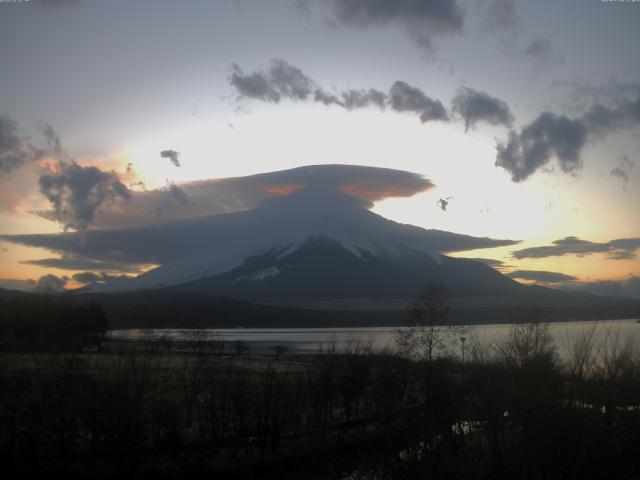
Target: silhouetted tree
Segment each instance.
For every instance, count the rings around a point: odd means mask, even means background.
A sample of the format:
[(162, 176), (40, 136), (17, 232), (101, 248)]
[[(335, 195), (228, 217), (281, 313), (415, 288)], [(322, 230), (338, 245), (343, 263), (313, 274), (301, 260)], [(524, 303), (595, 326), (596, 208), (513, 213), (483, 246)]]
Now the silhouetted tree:
[(395, 341), (401, 353), (410, 358), (433, 361), (434, 357), (446, 350), (447, 343), (454, 333), (447, 323), (449, 316), (449, 297), (444, 285), (433, 285), (426, 288), (408, 307), (402, 325), (396, 332)]

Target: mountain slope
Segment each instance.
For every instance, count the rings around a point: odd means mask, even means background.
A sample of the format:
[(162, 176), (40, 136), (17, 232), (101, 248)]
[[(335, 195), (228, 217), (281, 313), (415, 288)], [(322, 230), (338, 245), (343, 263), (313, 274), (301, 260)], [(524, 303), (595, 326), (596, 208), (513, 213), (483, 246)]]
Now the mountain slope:
[[(183, 237), (195, 238), (184, 253), (179, 251), (157, 268), (141, 276), (130, 285), (123, 285), (122, 289), (167, 287), (225, 274), (234, 276), (237, 269), (255, 275), (258, 271), (249, 271), (246, 263), (263, 262), (266, 268), (276, 268), (283, 263), (269, 258), (274, 254), (304, 263), (305, 267), (298, 272), (305, 277), (293, 280), (292, 273), (288, 276), (292, 281), (286, 288), (302, 288), (300, 282), (310, 289), (315, 288), (314, 277), (330, 268), (320, 259), (328, 256), (333, 280), (356, 289), (364, 274), (372, 270), (410, 273), (416, 269), (409, 264), (418, 258), (420, 266), (432, 270), (446, 259), (438, 252), (443, 252), (512, 244), (512, 241), (472, 237), (400, 224), (370, 212), (359, 200), (337, 191), (305, 189), (287, 196), (270, 199), (252, 210), (182, 222), (178, 225), (172, 225), (172, 230), (179, 229)], [(385, 288), (397, 281), (398, 275), (394, 273)], [(176, 239), (176, 249), (181, 249), (182, 239)], [(274, 294), (287, 294), (273, 287)], [(346, 266), (358, 267), (351, 273)]]
[(294, 249), (288, 246), (250, 257), (237, 267), (225, 273), (182, 284), (175, 288), (184, 291), (222, 295), (255, 301), (270, 302), (300, 300), (318, 300), (340, 298), (414, 298), (424, 286), (434, 283), (443, 283), (453, 296), (482, 295), (511, 295), (524, 290), (523, 286), (479, 262), (442, 256), (435, 258), (425, 252), (408, 248), (391, 256), (377, 255), (365, 250), (352, 252), (337, 241), (326, 236), (313, 236)]
[[(154, 264), (158, 266), (132, 280), (119, 278), (89, 286), (93, 292), (120, 292), (165, 288), (188, 284), (181, 289), (267, 301), (362, 296), (414, 296), (425, 283), (444, 282), (454, 294), (466, 295), (509, 294), (519, 285), (486, 266), (445, 257), (442, 253), (510, 245), (518, 242), (476, 237), (406, 225), (389, 220), (370, 211), (373, 198), (382, 194), (366, 182), (354, 185), (340, 179), (345, 170), (336, 166), (317, 166), (301, 169), (302, 182), (293, 192), (265, 199), (252, 209), (133, 228), (97, 230), (63, 234), (9, 236), (6, 240), (32, 246), (42, 246), (73, 257), (94, 259), (103, 262)], [(324, 172), (331, 173), (332, 182), (319, 181)]]

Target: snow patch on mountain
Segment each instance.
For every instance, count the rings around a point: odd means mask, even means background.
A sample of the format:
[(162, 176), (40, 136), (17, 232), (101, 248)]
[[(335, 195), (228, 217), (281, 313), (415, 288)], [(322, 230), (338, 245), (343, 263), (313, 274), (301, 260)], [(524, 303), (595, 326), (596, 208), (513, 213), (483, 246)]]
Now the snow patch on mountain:
[(250, 274), (241, 276), (235, 279), (232, 283), (237, 283), (241, 281), (249, 280), (250, 281), (263, 280), (266, 278), (278, 275), (281, 273), (277, 267), (269, 267)]

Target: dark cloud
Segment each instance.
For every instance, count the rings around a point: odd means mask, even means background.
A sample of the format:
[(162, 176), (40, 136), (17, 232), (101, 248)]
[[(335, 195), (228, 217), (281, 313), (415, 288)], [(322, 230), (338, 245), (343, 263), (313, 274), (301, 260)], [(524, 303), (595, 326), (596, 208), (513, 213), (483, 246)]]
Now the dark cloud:
[(505, 102), (486, 93), (482, 92), (466, 87), (460, 87), (452, 101), (452, 112), (465, 120), (465, 131), (472, 127), (478, 122), (483, 121), (493, 125), (503, 125), (509, 127), (513, 121), (513, 116), (508, 106)]
[(236, 88), (240, 96), (277, 103), (283, 98), (294, 100), (306, 100), (316, 88), (315, 83), (298, 68), (281, 59), (272, 59), (267, 70), (257, 71), (246, 75), (238, 65), (232, 65), (232, 72), (229, 78), (230, 83)]
[(612, 240), (606, 244), (609, 247), (608, 256), (613, 259), (630, 259), (635, 258), (635, 253), (637, 249), (640, 249), (640, 237), (638, 238), (633, 238)]
[(64, 291), (69, 279), (67, 276), (60, 277), (50, 274), (42, 276), (36, 281), (33, 291), (37, 293), (44, 293), (48, 294), (53, 293), (58, 293)]
[(77, 273), (72, 276), (72, 279), (76, 282), (82, 284), (88, 284), (97, 283), (101, 276), (92, 272), (80, 272), (82, 273)]
[(229, 78), (230, 83), (238, 90), (240, 96), (262, 100), (276, 103), (280, 101), (281, 95), (270, 85), (270, 81), (265, 73), (259, 72), (255, 72), (245, 75), (238, 65), (234, 64), (232, 73)]
[(448, 121), (448, 115), (442, 103), (429, 97), (421, 90), (402, 81), (396, 81), (387, 93), (374, 88), (364, 89), (347, 89), (340, 92), (330, 92), (320, 87), (299, 69), (280, 59), (274, 59), (267, 70), (257, 71), (245, 75), (238, 65), (233, 65), (233, 73), (229, 78), (231, 83), (236, 89), (240, 98), (246, 97), (274, 103), (279, 103), (282, 98), (300, 101), (311, 101), (328, 106), (333, 105), (349, 110), (374, 107), (382, 110), (389, 106), (396, 112), (415, 112), (423, 123), (430, 121)]
[(402, 81), (396, 81), (392, 86), (390, 90), (390, 101), (392, 109), (398, 112), (413, 112), (419, 115), (420, 119), (422, 123), (435, 120), (448, 121), (448, 116), (444, 107), (440, 101), (432, 99), (425, 95), (423, 91)]
[(387, 101), (387, 95), (383, 92), (372, 88), (368, 89), (348, 89), (340, 93), (331, 93), (321, 88), (299, 68), (291, 65), (281, 59), (273, 59), (267, 69), (246, 74), (236, 65), (231, 66), (233, 70), (229, 80), (238, 92), (239, 96), (277, 103), (284, 98), (296, 101), (303, 101), (310, 100), (327, 105), (336, 105), (349, 110), (374, 106), (383, 109)]
[(364, 89), (359, 90), (353, 89), (347, 90), (342, 92), (342, 105), (348, 110), (363, 108), (374, 106), (384, 110), (387, 100), (387, 95), (381, 91), (371, 88), (366, 90)]
[(565, 116), (558, 116), (549, 112), (544, 112), (518, 133), (510, 131), (508, 143), (498, 143), (496, 165), (502, 167), (510, 173), (513, 181), (518, 182), (525, 180), (538, 169), (544, 166), (555, 156), (564, 172), (573, 172), (580, 166), (580, 154), (587, 140), (587, 128), (581, 120), (573, 120)]
[(602, 104), (597, 104), (593, 106), (582, 116), (582, 120), (592, 135), (603, 136), (618, 130), (622, 129), (638, 127), (640, 124), (640, 92), (634, 100), (625, 99), (618, 102), (613, 106), (606, 106)]
[(18, 128), (16, 122), (10, 117), (5, 112), (0, 115), (0, 176), (6, 175), (18, 169), (34, 158), (35, 151), (32, 147), (28, 146), (18, 134)]
[(60, 162), (58, 170), (54, 172), (41, 175), (39, 179), (40, 192), (49, 200), (53, 208), (49, 211), (39, 213), (44, 217), (56, 221), (63, 225), (66, 230), (70, 228), (82, 230), (90, 226), (98, 212), (107, 204), (118, 199), (129, 200), (131, 195), (126, 186), (122, 184), (114, 172), (105, 172), (93, 166), (83, 167), (73, 162), (66, 163)]
[(572, 236), (554, 241), (551, 245), (539, 247), (532, 247), (512, 252), (512, 256), (517, 259), (530, 258), (541, 258), (571, 254), (581, 256), (597, 253), (607, 253), (608, 257), (614, 259), (625, 259), (634, 258), (636, 250), (640, 248), (640, 238), (618, 239), (603, 243), (592, 242), (584, 240)]
[(564, 283), (576, 281), (577, 277), (556, 272), (529, 270), (519, 270), (508, 273), (507, 275), (512, 278), (524, 280), (529, 280), (541, 283), (547, 284)]
[(448, 197), (444, 199), (442, 199), (442, 198), (437, 201), (437, 204), (439, 208), (443, 211), (447, 211), (447, 208), (452, 197)]
[(30, 265), (35, 265), (48, 268), (53, 268), (67, 270), (94, 270), (117, 271), (133, 273), (140, 271), (142, 266), (134, 264), (112, 260), (113, 261), (96, 260), (80, 256), (64, 256), (60, 258), (47, 258), (21, 261), (20, 263)]
[(291, 65), (281, 59), (276, 59), (271, 62), (269, 73), (270, 82), (274, 85), (274, 89), (283, 97), (295, 100), (306, 100), (311, 93), (315, 83), (308, 77), (297, 67)]
[[(164, 150), (160, 152), (160, 157), (163, 158), (168, 158), (175, 167), (180, 167), (181, 165), (179, 159), (180, 153), (174, 150), (170, 149), (168, 150)], [(127, 167), (127, 171), (129, 171), (129, 167)]]
[(335, 105), (344, 106), (343, 101), (335, 95), (319, 88), (314, 91), (314, 101), (321, 103), (327, 106), (331, 105)]
[(385, 108), (388, 101), (388, 94), (373, 88), (367, 89), (351, 89), (345, 90), (338, 94), (334, 94), (326, 91), (318, 87), (314, 92), (313, 101), (321, 103), (327, 106), (332, 105), (336, 105), (344, 108), (350, 110), (372, 107), (376, 107), (382, 110)]
[(507, 143), (498, 142), (496, 165), (502, 167), (510, 173), (513, 181), (520, 183), (540, 168), (547, 165), (554, 156), (564, 172), (573, 172), (581, 166), (580, 155), (587, 140), (599, 138), (624, 128), (637, 128), (640, 124), (640, 95), (635, 99), (619, 100), (614, 106), (595, 104), (580, 117), (573, 119), (548, 112), (542, 113), (532, 122), (521, 129), (519, 133), (511, 131)]
[(464, 15), (461, 7), (456, 0), (332, 0), (332, 15), (340, 24), (356, 28), (385, 27), (391, 25), (397, 25), (404, 29), (421, 47), (430, 48), (432, 44), (432, 37), (436, 35), (461, 32), (463, 28)]

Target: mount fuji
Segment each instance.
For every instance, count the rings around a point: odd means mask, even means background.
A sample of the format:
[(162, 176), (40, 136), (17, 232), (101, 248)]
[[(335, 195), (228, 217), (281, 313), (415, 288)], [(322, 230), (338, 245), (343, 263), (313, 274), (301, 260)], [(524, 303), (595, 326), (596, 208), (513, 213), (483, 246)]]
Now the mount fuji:
[[(271, 184), (262, 190), (283, 192), (262, 199), (254, 206), (245, 210), (186, 219), (130, 228), (99, 230), (53, 235), (27, 235), (10, 237), (10, 241), (37, 246), (84, 258), (152, 263), (158, 266), (132, 279), (115, 278), (105, 283), (93, 283), (85, 289), (94, 292), (120, 292), (170, 287), (185, 292), (215, 295), (268, 303), (353, 298), (411, 298), (428, 284), (443, 283), (453, 296), (493, 296), (512, 295), (527, 288), (481, 262), (445, 256), (449, 252), (513, 245), (515, 241), (475, 237), (398, 223), (370, 211), (373, 201), (383, 196), (408, 196), (431, 187), (429, 181), (410, 173), (394, 170), (338, 165), (304, 167), (250, 178), (253, 185), (267, 175)], [(409, 187), (403, 175), (410, 175)], [(187, 185), (184, 192), (193, 196)]]

